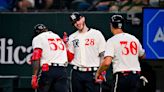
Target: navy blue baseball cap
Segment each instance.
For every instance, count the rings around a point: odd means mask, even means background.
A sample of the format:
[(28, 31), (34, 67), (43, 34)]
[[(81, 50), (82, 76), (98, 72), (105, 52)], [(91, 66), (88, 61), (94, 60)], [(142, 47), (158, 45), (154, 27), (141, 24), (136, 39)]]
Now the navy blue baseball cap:
[(73, 12), (70, 16), (70, 21), (71, 19), (72, 23), (76, 23), (74, 22), (79, 21), (82, 16), (79, 12)]
[(125, 21), (122, 15), (121, 15), (116, 14), (112, 16), (110, 20), (113, 27), (116, 28), (121, 28), (122, 29), (124, 25), (124, 21)]

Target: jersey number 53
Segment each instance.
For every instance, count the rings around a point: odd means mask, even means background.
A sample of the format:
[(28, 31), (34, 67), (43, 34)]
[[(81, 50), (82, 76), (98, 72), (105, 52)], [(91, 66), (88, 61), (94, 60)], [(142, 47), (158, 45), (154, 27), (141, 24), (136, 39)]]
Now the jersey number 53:
[(63, 39), (58, 38), (54, 39), (55, 38), (50, 38), (48, 39), (49, 45), (51, 50), (56, 50), (54, 51), (59, 50), (64, 50), (65, 49), (64, 44), (62, 40)]

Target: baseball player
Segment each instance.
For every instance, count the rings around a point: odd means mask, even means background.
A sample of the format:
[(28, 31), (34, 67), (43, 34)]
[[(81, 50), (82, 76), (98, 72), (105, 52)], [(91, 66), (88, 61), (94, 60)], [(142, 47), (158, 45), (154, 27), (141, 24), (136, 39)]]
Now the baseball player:
[(100, 85), (95, 83), (94, 77), (97, 70), (100, 64), (100, 60), (103, 56), (106, 42), (104, 37), (100, 31), (92, 28), (87, 27), (86, 22), (85, 24), (86, 17), (77, 12), (73, 12), (70, 16), (71, 21), (73, 25), (77, 30), (77, 31), (70, 35), (69, 38), (68, 44), (68, 48), (67, 55), (68, 53), (68, 58), (71, 62), (69, 63), (71, 64), (73, 68), (71, 72), (71, 84), (72, 92), (100, 92)]
[(101, 74), (101, 72), (106, 71), (111, 64), (112, 62), (113, 68), (113, 79), (114, 77), (112, 91), (110, 92), (138, 92), (140, 85), (140, 74), (141, 70), (139, 61), (138, 57), (140, 57), (142, 60), (145, 56), (145, 52), (140, 43), (138, 39), (132, 35), (124, 32), (123, 25), (124, 27), (124, 18), (120, 15), (113, 15), (111, 18), (111, 24), (110, 22), (111, 32), (115, 35), (109, 39), (108, 39), (105, 50), (104, 59), (101, 65), (96, 74), (96, 80), (99, 80), (97, 79)]
[[(41, 24), (37, 24), (34, 28), (34, 31), (36, 36), (33, 38), (32, 43), (33, 51), (32, 56), (31, 60), (32, 59), (33, 72), (31, 84), (33, 89), (37, 89), (38, 87), (38, 92), (66, 92), (68, 91), (67, 82), (67, 71), (66, 73), (67, 59), (66, 48), (62, 39), (56, 34), (51, 31), (48, 31), (48, 30), (45, 25)], [(38, 73), (40, 69), (40, 73), (38, 75)]]

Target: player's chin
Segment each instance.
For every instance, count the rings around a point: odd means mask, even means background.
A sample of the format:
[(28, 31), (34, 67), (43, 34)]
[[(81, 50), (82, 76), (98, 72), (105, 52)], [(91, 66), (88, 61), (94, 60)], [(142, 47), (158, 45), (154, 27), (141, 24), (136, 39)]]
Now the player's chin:
[(80, 30), (82, 29), (82, 26), (81, 27), (80, 25), (75, 27)]

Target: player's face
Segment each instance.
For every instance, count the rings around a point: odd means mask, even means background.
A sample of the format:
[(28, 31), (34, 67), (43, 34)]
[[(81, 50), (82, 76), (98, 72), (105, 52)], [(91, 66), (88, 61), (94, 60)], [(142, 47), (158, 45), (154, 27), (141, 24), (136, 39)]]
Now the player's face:
[(85, 18), (83, 17), (82, 16), (79, 20), (74, 23), (74, 26), (80, 31), (82, 31), (84, 27), (85, 23)]

